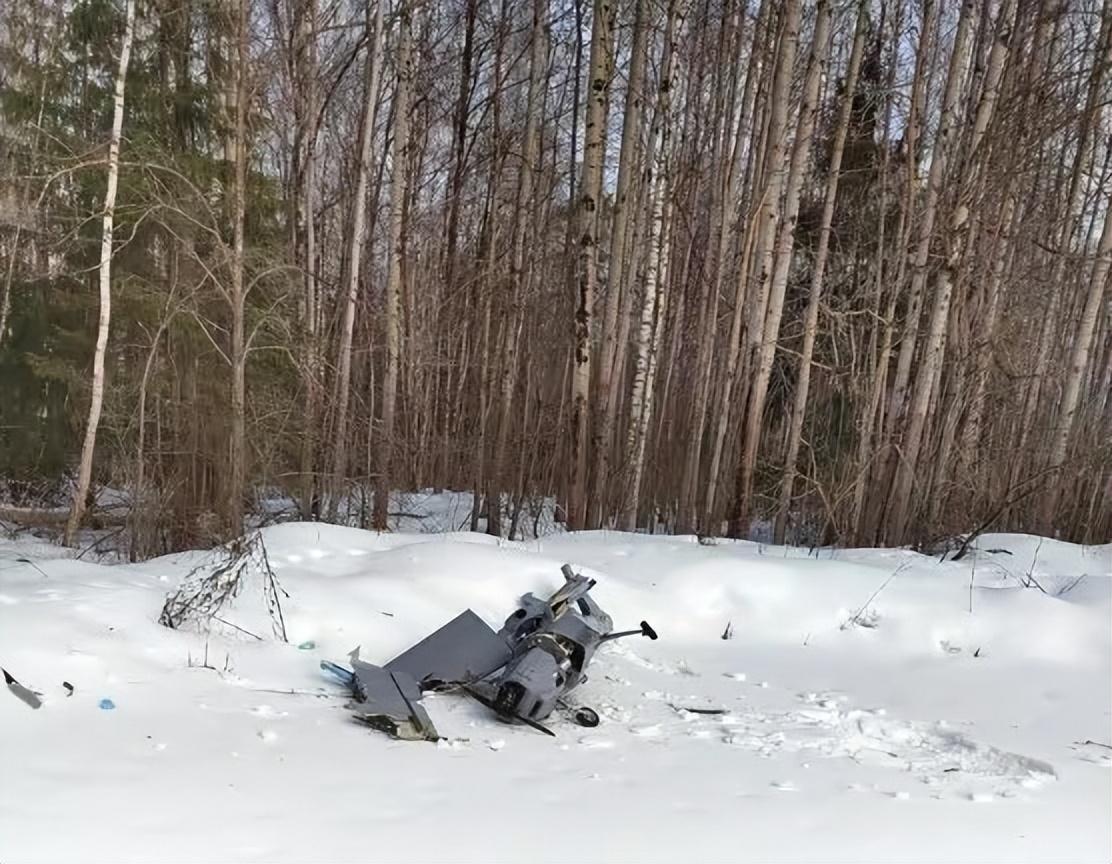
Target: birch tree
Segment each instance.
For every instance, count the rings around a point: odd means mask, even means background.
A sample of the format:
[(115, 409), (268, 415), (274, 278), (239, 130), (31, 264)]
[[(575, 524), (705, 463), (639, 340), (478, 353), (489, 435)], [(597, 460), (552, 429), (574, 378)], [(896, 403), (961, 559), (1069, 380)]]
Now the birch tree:
[(630, 204), (629, 195), (638, 155), (646, 60), (646, 49), (649, 26), (647, 0), (635, 0), (632, 43), (613, 211), (610, 230), (608, 282), (602, 329), (594, 413), (596, 420), (592, 441), (594, 456), (593, 479), (588, 519), (590, 527), (601, 527), (606, 514), (606, 494), (610, 471), (610, 451), (615, 405), (611, 399), (612, 380), (618, 370), (614, 368), (618, 337), (618, 312), (621, 305)]
[(135, 28), (136, 0), (126, 0), (124, 30), (115, 80), (113, 102), (113, 118), (107, 157), (107, 179), (104, 200), (98, 279), (99, 283), (99, 304), (98, 327), (92, 377), (92, 390), (77, 478), (64, 537), (65, 546), (73, 546), (84, 515), (91, 482), (93, 458), (103, 402), (105, 385), (105, 359), (111, 319), (111, 269), (113, 250), (113, 229), (119, 178), (120, 154), (125, 103), (125, 86)]
[(577, 288), (574, 318), (574, 371), (573, 376), (571, 450), (570, 458), (572, 474), (568, 500), (569, 522), (574, 529), (587, 525), (587, 496), (588, 443), (590, 416), (590, 389), (592, 366), (592, 319), (598, 279), (598, 238), (603, 172), (607, 136), (606, 132), (610, 85), (613, 72), (613, 31), (615, 8), (613, 0), (594, 0), (588, 80), (588, 94), (584, 127), (584, 154), (577, 214), (578, 249), (577, 254)]
[(1060, 473), (1066, 459), (1070, 437), (1075, 425), (1085, 373), (1089, 365), (1097, 321), (1112, 266), (1112, 207), (1106, 207), (1102, 232), (1088, 280), (1084, 305), (1071, 348), (1064, 389), (1052, 433), (1048, 467), (1053, 473), (1049, 488), (1044, 497), (1040, 514), (1042, 529), (1048, 532), (1052, 530), (1062, 483)]
[[(732, 526), (733, 536), (744, 530), (750, 515), (752, 488), (766, 394), (778, 338), (788, 271), (791, 263), (803, 170), (809, 156), (817, 108), (818, 90), (829, 52), (829, 6), (826, 0), (820, 0), (817, 9), (816, 24), (804, 84), (803, 98), (796, 126), (796, 135), (790, 157), (786, 160), (786, 142), (783, 148), (784, 154), (769, 169), (784, 177), (776, 186), (785, 188), (782, 223), (777, 232), (776, 219), (771, 218), (758, 247), (759, 279), (755, 316), (755, 328), (750, 339), (754, 354), (755, 377), (752, 382), (743, 434), (743, 446), (738, 472)], [(798, 7), (794, 19), (785, 26), (798, 28)], [(775, 246), (770, 244), (775, 236)]]
[(635, 530), (644, 465), (646, 441), (653, 408), (657, 360), (660, 350), (670, 274), (672, 205), (670, 183), (672, 120), (671, 113), (676, 30), (682, 18), (681, 0), (669, 0), (666, 12), (663, 54), (653, 122), (650, 150), (655, 157), (650, 182), (650, 225), (630, 403), (630, 412), (626, 441), (626, 462), (631, 474), (622, 509), (622, 527), (629, 532)]
[[(934, 380), (941, 372), (943, 338), (946, 331), (955, 277), (963, 244), (963, 232), (968, 231), (970, 198), (974, 178), (966, 173), (963, 193), (953, 208), (950, 220), (947, 258), (936, 276), (934, 298), (923, 355), (917, 375), (893, 491), (893, 503), (888, 530), (889, 537), (903, 538), (911, 503), (911, 493)], [(970, 40), (975, 4), (971, 0), (962, 6), (952, 54), (936, 151), (954, 148), (945, 138), (954, 133), (958, 117), (959, 93), (971, 52)], [(994, 110), (1000, 77), (1007, 54), (1007, 46), (1016, 8), (1015, 0), (1009, 0), (1001, 9), (989, 61), (984, 90), (974, 120), (970, 151), (975, 154)], [(942, 151), (932, 154), (932, 178), (934, 159), (946, 159)], [(921, 268), (925, 278), (926, 260)]]

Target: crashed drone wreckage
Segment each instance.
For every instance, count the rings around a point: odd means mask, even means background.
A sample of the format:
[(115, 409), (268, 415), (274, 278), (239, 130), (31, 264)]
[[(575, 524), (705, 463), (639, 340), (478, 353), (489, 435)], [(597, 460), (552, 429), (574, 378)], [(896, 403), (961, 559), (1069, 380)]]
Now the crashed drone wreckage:
[[(358, 647), (350, 655), (352, 670), (324, 660), (320, 667), (338, 678), (351, 692), (353, 700), (349, 705), (358, 721), (402, 739), (437, 741), (440, 737), (420, 701), (427, 691), (461, 690), (492, 710), (503, 720), (523, 723), (550, 735), (554, 734), (542, 723), (557, 707), (567, 708), (566, 695), (586, 679), (585, 671), (600, 644), (626, 636), (641, 635), (656, 640), (657, 634), (645, 620), (637, 630), (613, 632), (613, 621), (588, 594), (596, 583), (564, 564), (562, 570), (566, 583), (545, 601), (528, 592), (497, 633), (469, 609), (381, 667), (360, 660)], [(587, 707), (572, 710), (575, 721), (585, 727), (598, 725), (598, 714)]]

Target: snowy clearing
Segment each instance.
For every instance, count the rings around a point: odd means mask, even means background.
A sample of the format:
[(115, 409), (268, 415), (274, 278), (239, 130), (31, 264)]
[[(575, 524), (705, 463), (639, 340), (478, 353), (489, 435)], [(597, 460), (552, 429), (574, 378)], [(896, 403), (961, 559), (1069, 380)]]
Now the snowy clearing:
[[(1109, 861), (1112, 857), (1112, 546), (1082, 547), (1021, 535), (987, 535), (963, 562), (944, 562), (899, 550), (808, 550), (592, 531), (515, 544), (476, 534), (378, 534), (324, 524), (292, 523), (264, 529), (265, 550), (288, 596), (281, 601), (290, 644), (273, 640), (257, 594), (245, 587), (224, 619), (208, 633), (167, 630), (156, 622), (166, 594), (211, 553), (191, 552), (124, 567), (68, 560), (46, 543), (0, 541), (0, 665), (44, 699), (38, 712), (0, 691), (0, 861), (304, 861), (308, 860), (625, 861)], [(524, 591), (547, 592), (559, 585), (565, 560), (599, 581), (593, 593), (621, 629), (647, 618), (662, 638), (612, 643), (600, 651), (576, 697), (603, 717), (595, 730), (552, 719), (557, 739), (499, 722), (478, 704), (456, 695), (429, 695), (423, 702), (446, 740), (435, 744), (397, 742), (351, 722), (338, 686), (317, 668), (361, 645), (364, 659), (385, 661), (469, 606), (496, 628)]]

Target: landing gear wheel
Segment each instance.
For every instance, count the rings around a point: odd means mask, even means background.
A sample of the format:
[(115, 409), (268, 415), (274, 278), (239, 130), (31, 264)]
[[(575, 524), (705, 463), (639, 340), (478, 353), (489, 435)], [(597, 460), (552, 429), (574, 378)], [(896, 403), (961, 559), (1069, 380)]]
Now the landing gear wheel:
[(574, 712), (574, 719), (576, 723), (584, 727), (592, 728), (598, 726), (600, 721), (599, 715), (592, 709), (585, 707), (581, 707)]

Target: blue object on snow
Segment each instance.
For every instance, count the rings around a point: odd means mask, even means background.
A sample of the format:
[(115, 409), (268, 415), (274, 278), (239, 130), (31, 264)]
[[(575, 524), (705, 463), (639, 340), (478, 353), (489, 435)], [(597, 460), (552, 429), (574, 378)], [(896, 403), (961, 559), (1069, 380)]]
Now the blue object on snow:
[(320, 663), (320, 668), (334, 676), (338, 681), (346, 686), (352, 686), (355, 680), (354, 673), (332, 662), (322, 660)]
[(111, 710), (116, 707), (113, 701), (108, 698), (104, 698), (98, 703), (98, 707), (103, 710)]

